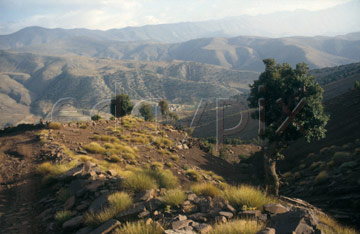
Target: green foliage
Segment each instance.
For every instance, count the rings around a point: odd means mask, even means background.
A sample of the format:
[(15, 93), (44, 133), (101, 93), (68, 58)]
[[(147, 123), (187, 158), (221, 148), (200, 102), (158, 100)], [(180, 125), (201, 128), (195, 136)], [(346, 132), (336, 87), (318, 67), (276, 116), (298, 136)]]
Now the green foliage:
[[(290, 65), (286, 63), (276, 65), (274, 59), (265, 59), (264, 63), (266, 67), (265, 71), (260, 75), (259, 80), (254, 81), (254, 85), (250, 85), (251, 91), (248, 99), (250, 103), (249, 106), (252, 108), (258, 108), (258, 99), (265, 98), (265, 121), (266, 129), (265, 134), (261, 137), (267, 139), (271, 142), (276, 142), (282, 145), (286, 145), (290, 141), (295, 140), (303, 136), (297, 125), (293, 122), (289, 124), (285, 131), (281, 135), (275, 132), (287, 116), (282, 110), (282, 108), (276, 101), (281, 98), (289, 110), (293, 110), (300, 100), (304, 99), (307, 103), (296, 116), (296, 120), (299, 122), (306, 132), (305, 137), (307, 141), (324, 138), (326, 133), (325, 126), (329, 118), (324, 112), (324, 108), (322, 102), (322, 96), (323, 90), (319, 84), (315, 82), (314, 77), (307, 75), (308, 70), (308, 66), (303, 63), (297, 64), (296, 69), (292, 69)], [(264, 86), (266, 91), (262, 92), (259, 89), (260, 86)], [(252, 117), (259, 118), (256, 114)]]
[(110, 111), (112, 115), (116, 117), (121, 117), (130, 114), (133, 108), (133, 104), (131, 103), (130, 98), (127, 94), (120, 94), (118, 95), (117, 95), (111, 100)]
[(97, 114), (94, 115), (90, 118), (92, 119), (90, 120), (97, 121), (101, 119), (103, 118), (99, 115)]
[(356, 90), (360, 90), (360, 82), (357, 80), (356, 79), (354, 86), (354, 87)]
[(229, 155), (227, 146), (224, 146), (224, 145), (220, 148), (219, 152), (219, 156), (220, 158), (225, 160), (229, 158)]
[(154, 116), (153, 109), (152, 111), (152, 106), (148, 104), (142, 104), (142, 105), (139, 110), (140, 114), (143, 116), (146, 121), (150, 121), (153, 120)]
[(193, 185), (192, 185), (190, 189), (191, 189), (192, 193), (193, 192), (199, 196), (206, 196), (215, 197), (221, 194), (221, 190), (213, 184), (211, 183), (198, 183)]
[(170, 205), (170, 206), (174, 207), (178, 206), (183, 203), (186, 197), (185, 192), (180, 189), (170, 189), (172, 190), (168, 190), (163, 197), (163, 200), (166, 205)]
[(166, 100), (161, 100), (158, 104), (160, 108), (161, 113), (163, 117), (167, 117), (168, 112), (169, 114), (169, 109), (168, 104)]

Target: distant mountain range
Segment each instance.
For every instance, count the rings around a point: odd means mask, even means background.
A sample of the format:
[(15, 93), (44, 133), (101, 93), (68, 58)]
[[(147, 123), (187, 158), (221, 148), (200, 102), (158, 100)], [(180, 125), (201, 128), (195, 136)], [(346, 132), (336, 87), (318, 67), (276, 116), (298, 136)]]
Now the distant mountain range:
[(125, 42), (103, 39), (98, 37), (82, 36), (73, 30), (55, 29), (47, 29), (34, 27), (25, 29), (14, 34), (6, 36), (0, 36), (0, 49), (14, 50), (21, 52), (28, 52), (46, 55), (77, 55), (101, 58), (111, 58), (123, 60), (148, 61), (171, 61), (175, 60), (192, 61), (216, 65), (239, 70), (247, 70), (261, 72), (265, 68), (262, 62), (263, 58), (275, 58), (278, 63), (286, 62), (292, 65), (302, 62), (308, 63), (311, 69), (341, 65), (360, 61), (360, 33), (353, 33), (346, 35), (334, 37), (319, 36), (315, 37), (300, 37), (270, 38), (247, 36), (243, 36), (231, 38), (202, 38), (179, 43), (170, 44), (150, 42)]

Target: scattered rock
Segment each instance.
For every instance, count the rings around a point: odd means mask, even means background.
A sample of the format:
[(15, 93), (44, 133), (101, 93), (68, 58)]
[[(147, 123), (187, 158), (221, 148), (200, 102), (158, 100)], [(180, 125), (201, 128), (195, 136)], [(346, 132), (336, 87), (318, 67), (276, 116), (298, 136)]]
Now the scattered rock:
[(222, 212), (219, 212), (219, 215), (226, 217), (227, 219), (231, 219), (233, 217), (233, 213), (224, 211), (220, 211)]
[(68, 198), (64, 204), (64, 209), (67, 210), (71, 210), (75, 204), (75, 196), (71, 196), (69, 199)]
[(144, 191), (137, 194), (135, 198), (135, 201), (147, 201), (153, 198), (155, 194), (155, 190), (154, 189), (151, 189)]
[(259, 217), (261, 214), (262, 213), (258, 210), (249, 210), (247, 211), (242, 211), (238, 213), (239, 217), (242, 218), (249, 219), (253, 219)]
[(207, 224), (203, 223), (205, 224), (200, 224), (196, 226), (195, 227), (195, 228), (198, 232), (202, 234), (207, 233), (209, 233), (212, 229), (211, 225)]
[(174, 230), (178, 229), (182, 229), (189, 225), (192, 221), (193, 220), (185, 220), (181, 221), (176, 221), (171, 223), (172, 229)]

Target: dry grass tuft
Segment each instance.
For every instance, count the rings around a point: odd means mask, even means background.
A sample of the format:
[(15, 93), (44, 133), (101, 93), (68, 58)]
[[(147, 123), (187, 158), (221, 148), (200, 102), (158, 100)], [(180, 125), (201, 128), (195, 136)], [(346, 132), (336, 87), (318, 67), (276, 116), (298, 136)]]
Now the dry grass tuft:
[(198, 183), (193, 185), (192, 185), (190, 189), (191, 189), (192, 193), (193, 192), (199, 196), (206, 196), (215, 197), (220, 195), (221, 194), (221, 190), (213, 184), (211, 183)]
[(216, 224), (210, 234), (240, 234), (238, 233), (245, 234), (253, 234), (258, 232), (264, 228), (264, 224), (258, 223), (257, 221), (251, 220), (233, 220), (229, 222), (224, 224)]
[(186, 198), (185, 192), (180, 189), (170, 189), (172, 190), (168, 190), (163, 197), (163, 200), (165, 204), (175, 207), (178, 206), (184, 202)]
[(328, 234), (340, 234), (338, 233), (345, 234), (357, 234), (356, 230), (352, 228), (340, 225), (333, 219), (328, 216), (324, 215), (320, 215), (319, 218), (320, 221), (318, 227), (321, 230), (325, 233)]
[(115, 231), (115, 234), (161, 234), (164, 232), (162, 227), (158, 224), (155, 223), (151, 224), (148, 225), (143, 222), (145, 221), (139, 221), (137, 222), (127, 223), (120, 228)]
[(223, 192), (222, 196), (230, 202), (230, 204), (236, 207), (240, 208), (245, 205), (248, 207), (255, 207), (259, 210), (263, 210), (263, 205), (268, 204), (274, 203), (278, 203), (280, 202), (276, 199), (272, 197), (268, 196), (260, 190), (251, 186), (246, 185), (242, 185), (237, 187), (231, 186), (227, 187)]
[(61, 123), (57, 122), (50, 122), (47, 126), (48, 129), (59, 130), (63, 128), (61, 127), (63, 127)]

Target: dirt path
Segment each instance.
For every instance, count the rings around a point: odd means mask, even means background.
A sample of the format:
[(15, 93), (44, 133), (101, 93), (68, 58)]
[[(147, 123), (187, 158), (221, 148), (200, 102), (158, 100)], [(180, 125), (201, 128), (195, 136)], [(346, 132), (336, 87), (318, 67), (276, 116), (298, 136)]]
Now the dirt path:
[(39, 146), (36, 144), (37, 140), (33, 133), (23, 133), (0, 138), (0, 158), (1, 162), (0, 167), (0, 232), (3, 233), (26, 234), (39, 233), (38, 226), (36, 219), (35, 207), (38, 195), (39, 185), (38, 179), (34, 176), (35, 162), (35, 158), (39, 151)]

